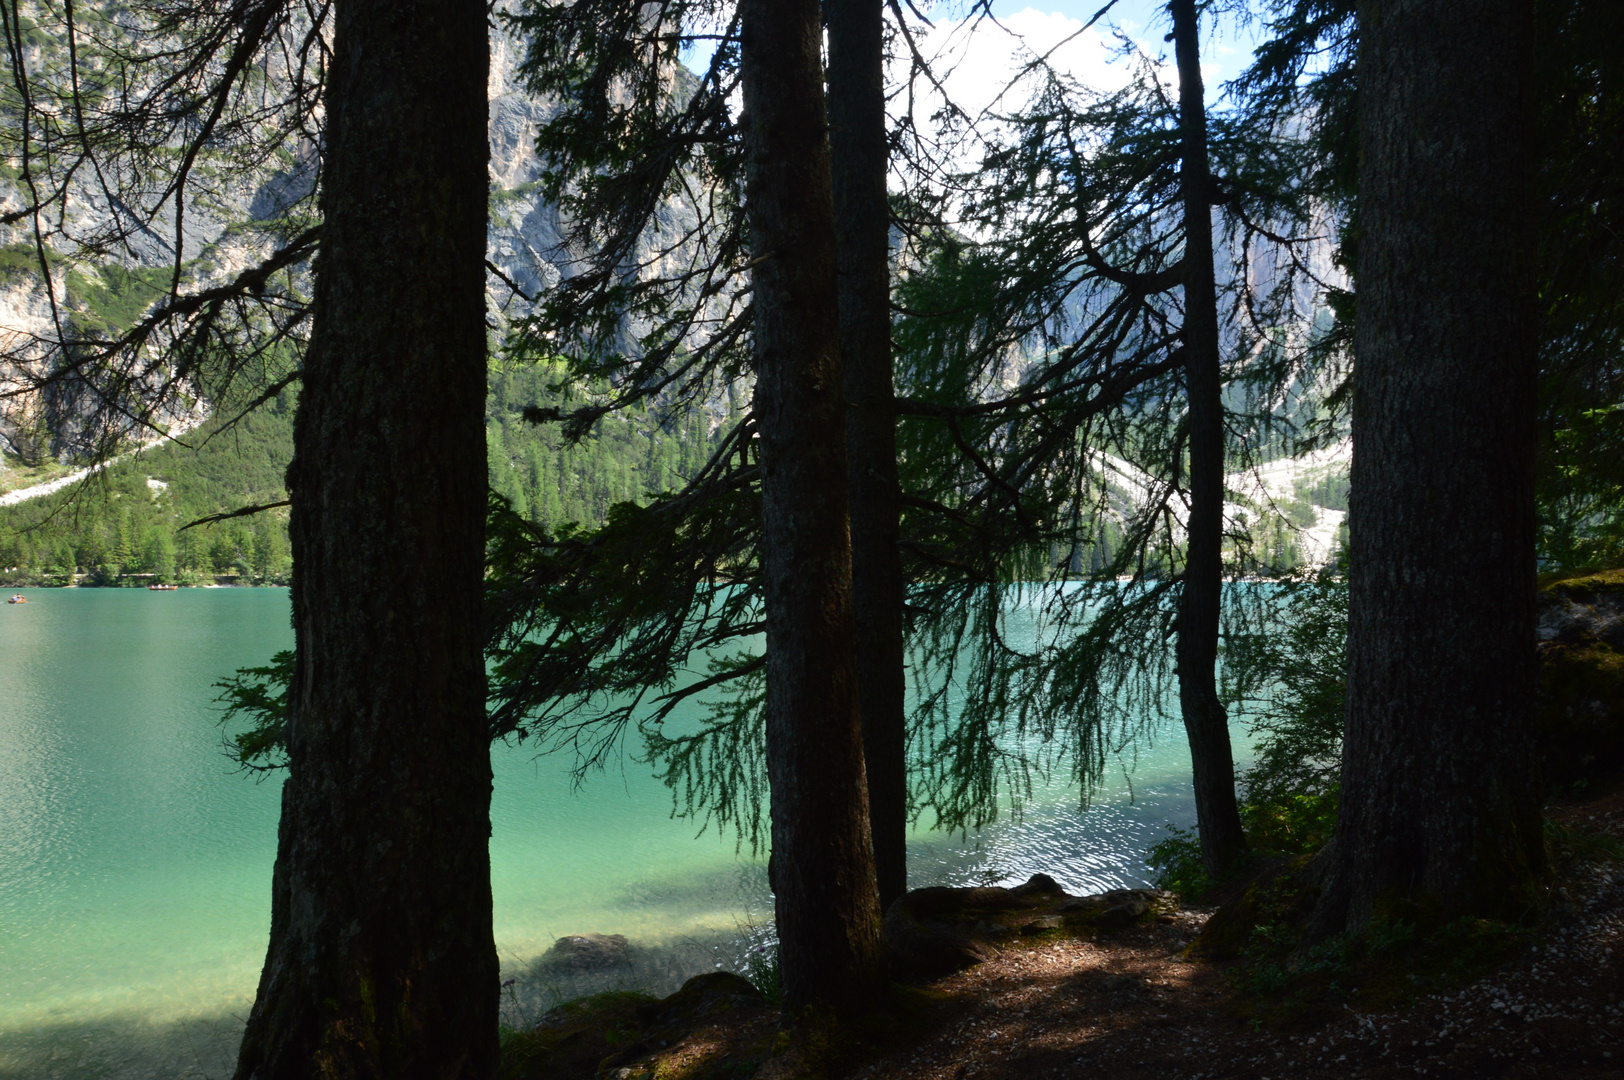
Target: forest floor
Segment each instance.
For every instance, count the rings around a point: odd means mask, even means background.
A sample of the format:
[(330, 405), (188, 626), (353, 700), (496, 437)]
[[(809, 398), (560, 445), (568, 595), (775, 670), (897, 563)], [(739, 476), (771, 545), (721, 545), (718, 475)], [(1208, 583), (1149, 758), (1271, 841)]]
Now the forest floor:
[[(1502, 965), (1476, 979), (1377, 1008), (1360, 1006), (1359, 995), (1284, 1012), (1290, 1020), (1260, 1021), (1256, 995), (1238, 990), (1234, 966), (1191, 960), (1185, 954), (1211, 910), (1187, 910), (1108, 940), (1055, 942), (1014, 951), (933, 984), (945, 999), (943, 1022), (924, 1038), (870, 1062), (852, 1076), (890, 1080), (1036, 1080), (1043, 1078), (1201, 1080), (1321, 1077), (1525, 1077), (1624, 1078), (1624, 863), (1569, 856), (1558, 869), (1557, 900), (1546, 923)], [(1577, 834), (1598, 833), (1624, 839), (1624, 793), (1551, 811), (1552, 820)]]
[[(1494, 963), (1477, 966), (1478, 977), (1446, 981), (1410, 975), (1404, 992), (1313, 994), (1306, 1001), (1259, 994), (1238, 965), (1196, 960), (1187, 953), (1213, 909), (1190, 909), (1096, 940), (1053, 939), (1012, 946), (983, 964), (922, 986), (901, 1022), (886, 1021), (878, 1038), (835, 1073), (850, 1080), (1150, 1080), (1282, 1080), (1307, 1077), (1624, 1078), (1624, 864), (1607, 856), (1598, 835), (1624, 840), (1624, 792), (1550, 812), (1570, 848), (1558, 867), (1552, 909), (1542, 925), (1513, 937)], [(644, 1040), (585, 1074), (629, 1080), (746, 1078), (780, 1080), (807, 1075), (777, 1031), (777, 1012), (758, 1005), (722, 1010), (684, 1032)], [(573, 1076), (570, 1068), (527, 1068), (510, 1056), (504, 1076)]]

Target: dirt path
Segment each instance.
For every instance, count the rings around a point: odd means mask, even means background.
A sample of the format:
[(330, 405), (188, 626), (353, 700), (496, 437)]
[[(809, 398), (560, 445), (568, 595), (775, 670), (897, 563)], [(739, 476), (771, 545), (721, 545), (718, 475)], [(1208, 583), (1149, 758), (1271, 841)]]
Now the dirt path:
[[(1345, 1004), (1321, 1020), (1280, 1027), (1246, 1021), (1224, 967), (1187, 961), (1182, 952), (1208, 914), (1192, 910), (1110, 941), (1056, 943), (1013, 952), (932, 985), (951, 999), (939, 1030), (916, 1044), (873, 1061), (853, 1076), (891, 1080), (1034, 1080), (1051, 1077), (1096, 1080), (1277, 1080), (1316, 1077), (1543, 1077), (1624, 1079), (1624, 866), (1611, 861), (1567, 865), (1543, 944), (1528, 947), (1499, 970), (1468, 985), (1417, 998), (1403, 1008), (1367, 1012)], [(1565, 824), (1624, 836), (1624, 798), (1617, 797), (1553, 814)]]
[[(880, 1044), (839, 1075), (856, 1080), (1306, 1080), (1310, 1078), (1563, 1078), (1624, 1080), (1624, 863), (1606, 858), (1599, 834), (1624, 840), (1624, 792), (1551, 813), (1565, 844), (1545, 925), (1522, 934), (1498, 934), (1494, 953), (1465, 957), (1481, 972), (1489, 956), (1510, 957), (1476, 981), (1447, 983), (1412, 960), (1384, 967), (1337, 969), (1352, 995), (1302, 998), (1293, 1010), (1280, 1009), (1280, 998), (1245, 997), (1236, 990), (1238, 967), (1190, 959), (1187, 950), (1211, 912), (1183, 910), (1092, 939), (1015, 939), (991, 960), (921, 987), (910, 1006), (869, 1029)], [(786, 1038), (776, 1034), (779, 1017), (743, 979), (718, 973), (694, 980), (672, 999), (626, 1002), (611, 994), (559, 1010), (504, 1051), (503, 1080), (802, 1080), (807, 1070)], [(1463, 957), (1434, 947), (1426, 956), (1452, 966)], [(1260, 1022), (1263, 1007), (1293, 1019)], [(660, 1019), (687, 1009), (687, 1020)], [(1369, 1001), (1403, 1002), (1378, 1008)]]

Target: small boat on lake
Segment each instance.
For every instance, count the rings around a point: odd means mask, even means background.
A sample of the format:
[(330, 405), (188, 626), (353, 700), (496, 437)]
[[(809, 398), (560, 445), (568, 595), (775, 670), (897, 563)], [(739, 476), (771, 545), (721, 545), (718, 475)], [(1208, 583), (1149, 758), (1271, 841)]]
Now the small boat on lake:
[(151, 584), (147, 586), (150, 591), (173, 591), (178, 589), (178, 585), (174, 584)]
[(24, 604), (28, 603), (27, 597), (21, 594), (14, 594), (6, 601), (10, 604)]

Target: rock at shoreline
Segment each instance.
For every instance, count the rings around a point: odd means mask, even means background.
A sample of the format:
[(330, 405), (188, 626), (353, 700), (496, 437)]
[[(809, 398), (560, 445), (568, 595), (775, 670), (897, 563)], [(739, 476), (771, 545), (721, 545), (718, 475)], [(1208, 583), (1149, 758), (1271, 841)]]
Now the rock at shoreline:
[(543, 1016), (531, 1029), (509, 1033), (503, 1043), (498, 1080), (654, 1080), (661, 1077), (748, 1077), (773, 1052), (778, 1016), (754, 986), (733, 972), (711, 972), (690, 978), (677, 993), (660, 1000), (629, 992), (608, 992), (564, 1003)]
[(1085, 936), (1122, 929), (1178, 908), (1173, 894), (1156, 890), (1115, 890), (1096, 896), (1070, 897), (1049, 874), (1036, 874), (1024, 884), (1013, 888), (983, 887), (958, 888), (938, 887), (913, 890), (893, 904), (884, 921), (884, 942), (888, 962), (898, 977), (935, 978), (996, 957), (1000, 943), (1047, 934)]
[(590, 934), (572, 935), (559, 938), (541, 959), (541, 965), (575, 971), (591, 971), (626, 965), (629, 961), (629, 942), (625, 936), (618, 934)]

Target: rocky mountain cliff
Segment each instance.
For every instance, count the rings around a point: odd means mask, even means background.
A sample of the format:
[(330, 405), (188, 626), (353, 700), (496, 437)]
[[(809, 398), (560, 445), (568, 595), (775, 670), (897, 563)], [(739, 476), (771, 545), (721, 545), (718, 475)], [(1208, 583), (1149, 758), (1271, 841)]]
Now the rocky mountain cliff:
[[(32, 220), (26, 215), (0, 226), (0, 491), (26, 478), (6, 475), (22, 459), (38, 465), (54, 460), (64, 465), (85, 449), (67, 430), (88, 404), (31, 392), (29, 381), (53, 361), (39, 358), (59, 333), (115, 335), (166, 293), (179, 251), (184, 292), (222, 283), (253, 266), (313, 219), (318, 153), (312, 138), (295, 135), (257, 167), (236, 167), (227, 159), (209, 162), (209, 173), (189, 193), (178, 221), (170, 214), (146, 218), (88, 184), (75, 187), (44, 239), (54, 267), (50, 290), (41, 278)], [(534, 132), (551, 114), (551, 104), (525, 92), (517, 74), (524, 46), (499, 24), (492, 27), (489, 90), (490, 179), (489, 259), (518, 290), (492, 275), (492, 324), (500, 330), (531, 309), (525, 297), (537, 297), (571, 271), (558, 209), (541, 198)], [(15, 215), (30, 204), (22, 176), (17, 131), (0, 131), (0, 207), (0, 215)], [(62, 59), (62, 44), (44, 21), (29, 26), (24, 70), (47, 72)], [(209, 405), (201, 392), (165, 412), (163, 426), (184, 428), (198, 424)], [(121, 234), (105, 251), (97, 250), (92, 238)]]

